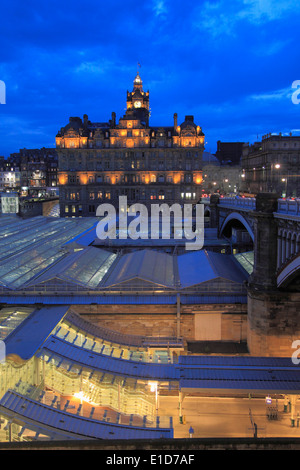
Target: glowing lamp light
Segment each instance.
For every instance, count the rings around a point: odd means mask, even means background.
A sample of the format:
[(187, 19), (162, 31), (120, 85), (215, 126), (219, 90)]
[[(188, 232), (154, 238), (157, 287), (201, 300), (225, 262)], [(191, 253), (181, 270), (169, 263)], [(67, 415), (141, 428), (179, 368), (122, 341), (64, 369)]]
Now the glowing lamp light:
[(276, 164), (275, 167), (277, 169), (281, 168), (280, 167), (280, 164)]
[(59, 175), (59, 185), (63, 185), (67, 183), (68, 177), (67, 179), (67, 175), (63, 174), (64, 175)]
[(84, 185), (86, 185), (88, 181), (88, 176), (84, 174), (80, 174), (80, 183)]
[(157, 382), (148, 382), (148, 384), (150, 387), (150, 391), (153, 392), (157, 392), (157, 388), (158, 384)]

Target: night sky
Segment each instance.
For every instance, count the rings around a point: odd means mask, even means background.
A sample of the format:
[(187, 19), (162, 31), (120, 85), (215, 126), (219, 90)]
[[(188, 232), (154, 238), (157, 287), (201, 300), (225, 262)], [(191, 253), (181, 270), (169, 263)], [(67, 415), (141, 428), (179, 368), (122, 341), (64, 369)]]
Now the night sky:
[(112, 111), (116, 112), (117, 120), (124, 114), (126, 103), (126, 90), (131, 91), (138, 66), (145, 91), (150, 90), (151, 125), (173, 126), (173, 114), (177, 111), (179, 125), (186, 115), (194, 115), (195, 122), (201, 126), (206, 136), (206, 150), (215, 152), (217, 140), (253, 142), (266, 133), (300, 133), (300, 106), (292, 103), (292, 83), (300, 78), (299, 62), (300, 40), (300, 2), (295, 0), (238, 0), (200, 1), (194, 0), (100, 1), (82, 2), (75, 1), (56, 1), (12, 0), (0, 3), (0, 79), (6, 83), (6, 104), (0, 106), (0, 155), (8, 156), (22, 148), (54, 147), (56, 132), (69, 122), (69, 117), (87, 114), (92, 122), (104, 122), (110, 120)]

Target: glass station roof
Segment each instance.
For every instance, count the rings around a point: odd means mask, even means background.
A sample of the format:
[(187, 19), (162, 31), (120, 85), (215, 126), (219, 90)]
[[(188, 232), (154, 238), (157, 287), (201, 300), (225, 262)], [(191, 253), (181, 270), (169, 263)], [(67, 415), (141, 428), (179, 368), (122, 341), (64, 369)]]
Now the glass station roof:
[(5, 308), (0, 310), (0, 340), (3, 340), (12, 332), (33, 312), (34, 308), (18, 307), (15, 308), (11, 307), (9, 308)]
[(74, 253), (69, 253), (61, 257), (58, 262), (53, 265), (39, 276), (32, 281), (34, 285), (48, 281), (55, 278), (69, 282), (79, 284), (87, 288), (94, 289), (98, 287), (106, 273), (109, 269), (117, 257), (116, 254), (100, 249), (92, 247), (80, 247), (80, 245), (74, 245)]
[(17, 289), (21, 287), (55, 263), (65, 257), (70, 249), (64, 245), (88, 229), (94, 227), (98, 220), (93, 218), (83, 219), (61, 219), (42, 217), (37, 217), (25, 220), (8, 218), (5, 223), (6, 217), (0, 217), (0, 284), (11, 289)]
[(189, 252), (178, 256), (147, 249), (117, 255), (109, 250), (90, 245), (96, 237), (96, 228), (99, 218), (57, 218), (40, 216), (28, 219), (1, 216), (0, 221), (0, 291), (30, 289), (39, 286), (51, 290), (53, 285), (72, 290), (72, 283), (76, 291), (80, 285), (85, 290), (115, 290), (119, 287), (129, 289), (133, 287), (143, 289), (159, 286), (165, 289), (183, 289), (209, 282), (226, 282), (240, 286), (247, 277), (248, 273), (234, 257), (204, 250)]
[(254, 262), (254, 252), (252, 251), (248, 252), (240, 253), (234, 255), (235, 259), (241, 264), (246, 271), (250, 274), (253, 272)]

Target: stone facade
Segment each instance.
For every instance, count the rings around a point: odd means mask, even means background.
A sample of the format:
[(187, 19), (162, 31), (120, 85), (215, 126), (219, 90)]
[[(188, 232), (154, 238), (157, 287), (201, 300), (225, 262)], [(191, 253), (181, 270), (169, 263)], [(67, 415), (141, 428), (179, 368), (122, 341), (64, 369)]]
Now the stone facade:
[(299, 162), (300, 164), (300, 136), (267, 134), (263, 137), (261, 142), (257, 142), (252, 145), (245, 144), (241, 161), (243, 181), (241, 190), (253, 194), (257, 194), (261, 192), (277, 192), (280, 196), (295, 197), (300, 196)]
[(277, 209), (277, 202), (278, 198), (276, 194), (263, 193), (256, 196), (256, 210), (251, 212), (251, 215), (254, 220), (254, 267), (253, 272), (250, 278), (249, 283), (254, 285), (263, 290), (276, 288), (277, 250), (277, 234), (278, 232), (276, 219), (274, 217), (274, 213)]
[(176, 112), (172, 126), (153, 127), (149, 125), (149, 92), (144, 92), (141, 77), (137, 74), (132, 92), (127, 92), (127, 107), (125, 115), (116, 122), (116, 114), (112, 113), (111, 121), (104, 123), (92, 123), (85, 114), (83, 118), (71, 117), (69, 124), (61, 129), (55, 137), (59, 163), (60, 207), (61, 216), (95, 216), (97, 208), (102, 202), (111, 203), (118, 209), (119, 196), (126, 196), (128, 204), (139, 202), (149, 207), (155, 200), (160, 203), (197, 203), (201, 196), (202, 168), (202, 155), (204, 148), (204, 135), (200, 126), (195, 124), (193, 116), (186, 116), (184, 122), (178, 125)]

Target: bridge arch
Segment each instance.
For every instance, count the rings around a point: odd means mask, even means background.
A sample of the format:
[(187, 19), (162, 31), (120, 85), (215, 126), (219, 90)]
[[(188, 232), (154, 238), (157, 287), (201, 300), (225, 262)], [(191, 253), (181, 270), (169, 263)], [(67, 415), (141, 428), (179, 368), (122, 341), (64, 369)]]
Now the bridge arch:
[(222, 223), (219, 232), (219, 236), (223, 235), (226, 228), (234, 226), (234, 223), (237, 222), (241, 224), (248, 232), (253, 242), (254, 242), (254, 234), (252, 229), (250, 225), (247, 221), (244, 216), (237, 212), (231, 212), (225, 219)]
[(278, 273), (277, 278), (277, 286), (282, 288), (286, 288), (289, 290), (293, 290), (300, 291), (300, 252), (290, 258)]
[(204, 208), (204, 215), (205, 217), (209, 217), (211, 214), (211, 208), (209, 206), (205, 205)]

